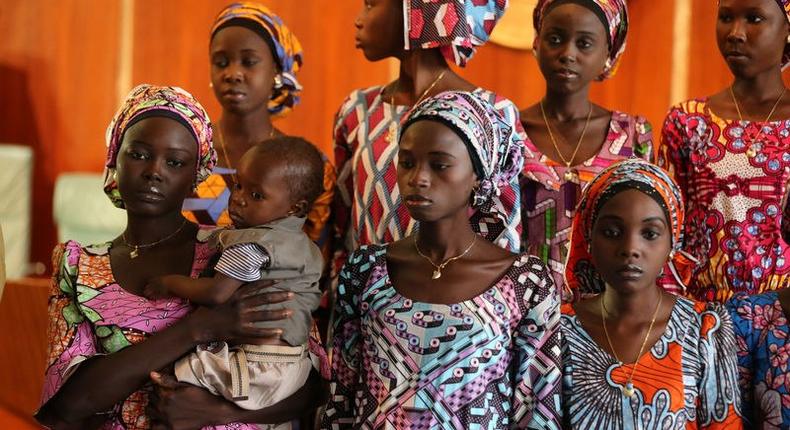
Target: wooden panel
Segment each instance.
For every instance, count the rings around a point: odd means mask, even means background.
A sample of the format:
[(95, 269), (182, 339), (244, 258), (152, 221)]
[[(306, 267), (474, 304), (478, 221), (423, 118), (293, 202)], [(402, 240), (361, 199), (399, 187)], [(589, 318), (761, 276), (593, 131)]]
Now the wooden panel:
[(49, 279), (27, 279), (19, 282), (11, 282), (6, 285), (0, 305), (0, 324), (8, 329), (0, 331), (0, 403), (0, 407), (21, 416), (30, 416), (37, 408), (42, 390), (46, 361), (47, 327), (48, 323), (47, 306)]
[[(361, 52), (354, 49), (354, 19), (363, 2), (351, 1), (336, 1), (329, 8), (325, 0), (270, 0), (263, 2), (279, 15), (301, 41), (305, 55), (305, 62), (297, 77), (304, 88), (302, 101), (288, 117), (276, 124), (287, 132), (304, 136), (330, 154), (332, 117), (341, 102), (352, 89), (387, 82), (389, 63), (383, 62), (372, 64), (366, 61)], [(155, 0), (136, 0), (135, 5), (134, 70), (133, 79), (135, 84), (146, 82), (179, 85), (190, 91), (206, 106), (212, 118), (219, 119), (220, 109), (210, 88), (208, 49), (209, 32), (216, 14), (229, 2), (216, 0), (197, 2), (186, 0), (173, 0), (166, 2)]]
[(32, 259), (49, 265), (49, 256), (55, 244), (55, 231), (52, 219), (52, 191), (57, 174), (66, 171), (96, 171), (101, 169), (104, 156), (104, 130), (115, 108), (115, 86), (117, 39), (116, 34), (118, 3), (114, 1), (65, 0), (55, 3), (45, 0), (5, 0), (0, 15), (0, 32), (3, 36), (0, 46), (0, 90), (3, 99), (0, 113), (0, 142), (16, 143), (33, 146), (35, 161), (34, 173)]

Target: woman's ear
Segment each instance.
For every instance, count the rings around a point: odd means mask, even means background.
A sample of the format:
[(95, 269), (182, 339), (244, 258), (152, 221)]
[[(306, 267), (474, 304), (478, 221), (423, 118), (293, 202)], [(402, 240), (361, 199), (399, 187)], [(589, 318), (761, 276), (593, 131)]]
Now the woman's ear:
[(288, 216), (294, 216), (303, 217), (307, 215), (308, 210), (309, 206), (309, 202), (305, 199), (301, 199), (293, 204), (288, 212)]

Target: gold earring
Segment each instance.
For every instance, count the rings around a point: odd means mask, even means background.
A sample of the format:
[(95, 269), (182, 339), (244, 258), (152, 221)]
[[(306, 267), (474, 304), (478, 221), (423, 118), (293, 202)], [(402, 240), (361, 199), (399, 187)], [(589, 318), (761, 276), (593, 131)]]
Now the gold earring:
[(209, 84), (209, 88), (213, 88), (214, 87), (213, 82), (210, 82)]

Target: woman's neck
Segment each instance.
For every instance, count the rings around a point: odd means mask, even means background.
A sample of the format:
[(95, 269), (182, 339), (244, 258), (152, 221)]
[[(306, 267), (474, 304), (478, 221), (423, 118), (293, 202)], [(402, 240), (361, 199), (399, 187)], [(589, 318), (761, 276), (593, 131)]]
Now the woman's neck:
[(568, 121), (581, 118), (583, 119), (587, 117), (591, 104), (589, 97), (589, 84), (578, 91), (571, 93), (558, 93), (547, 88), (543, 101), (543, 105), (547, 115), (552, 118), (560, 122)]
[(624, 317), (631, 319), (642, 320), (650, 320), (655, 313), (656, 307), (662, 293), (658, 286), (654, 286), (630, 293), (618, 292), (612, 287), (607, 285), (605, 292), (601, 295), (608, 317), (618, 318), (622, 319)]
[(417, 100), (430, 86), (434, 84), (441, 73), (447, 74), (452, 72), (446, 61), (438, 49), (418, 49), (416, 50), (405, 51), (400, 60), (400, 65), (399, 76), (395, 83), (396, 96), (406, 97), (402, 101), (409, 105), (414, 104)]
[(163, 239), (170, 235), (173, 235), (185, 225), (186, 220), (179, 211), (164, 216), (154, 217), (146, 217), (133, 215), (127, 212), (127, 225), (123, 235), (124, 240), (130, 245), (143, 245), (153, 243)]
[(752, 105), (759, 105), (765, 103), (773, 103), (781, 94), (785, 88), (780, 69), (772, 69), (752, 77), (740, 77), (736, 76), (732, 84), (733, 91), (737, 98), (739, 103), (744, 103)]
[(462, 216), (458, 216), (433, 222), (421, 222), (417, 233), (417, 244), (421, 252), (430, 258), (433, 262), (441, 262), (458, 255), (462, 253), (469, 247), (471, 242), (476, 239), (476, 234), (471, 228), (469, 222), (468, 215), (465, 211)]
[(219, 130), (223, 143), (227, 142), (231, 146), (245, 145), (244, 149), (261, 142), (272, 136), (274, 129), (268, 109), (265, 105), (263, 108), (256, 111), (244, 114), (237, 114), (223, 110), (222, 116), (218, 125)]

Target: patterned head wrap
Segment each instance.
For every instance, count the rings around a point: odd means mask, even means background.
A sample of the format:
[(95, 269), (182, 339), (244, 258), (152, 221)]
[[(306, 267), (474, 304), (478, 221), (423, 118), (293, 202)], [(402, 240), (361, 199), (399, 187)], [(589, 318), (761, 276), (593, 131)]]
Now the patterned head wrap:
[[(790, 41), (786, 41), (781, 63), (781, 68), (784, 69), (790, 64)], [(779, 7), (784, 11), (787, 18), (790, 23), (790, 0), (775, 0)]]
[(467, 146), (474, 169), (480, 181), (479, 187), (474, 191), (472, 206), (486, 214), (490, 214), (506, 224), (509, 217), (503, 210), (498, 198), (501, 188), (512, 182), (523, 168), (523, 144), (516, 131), (491, 104), (474, 93), (458, 91), (447, 91), (425, 100), (415, 107), (406, 118), (400, 132), (401, 137), (409, 126), (418, 121), (429, 119), (443, 123), (457, 133)]
[(592, 264), (590, 245), (592, 240), (592, 230), (600, 210), (607, 201), (620, 192), (630, 189), (639, 190), (654, 199), (663, 210), (672, 233), (671, 240), (672, 251), (666, 267), (683, 289), (690, 279), (693, 267), (696, 262), (693, 258), (681, 250), (684, 224), (684, 205), (680, 189), (666, 171), (644, 160), (632, 158), (616, 162), (598, 174), (585, 188), (573, 219), (570, 240), (570, 247), (565, 270), (566, 286), (577, 299), (579, 294), (600, 293), (605, 283)]
[(280, 68), (268, 106), (269, 112), (274, 116), (286, 115), (300, 100), (299, 94), (303, 88), (296, 79), (296, 74), (303, 64), (303, 54), (301, 45), (297, 38), (285, 25), (282, 19), (264, 6), (253, 2), (240, 2), (230, 4), (220, 12), (216, 19), (211, 31), (212, 38), (222, 29), (231, 26), (242, 26), (258, 33), (270, 47), (274, 57)]
[(106, 132), (106, 141), (108, 150), (104, 173), (104, 191), (116, 207), (124, 208), (116, 179), (116, 163), (125, 131), (139, 120), (153, 116), (164, 116), (169, 117), (183, 124), (195, 138), (198, 146), (195, 185), (199, 184), (210, 175), (216, 161), (216, 153), (213, 146), (211, 124), (207, 113), (192, 95), (179, 87), (162, 87), (143, 84), (133, 89), (115, 115)]
[(508, 5), (508, 0), (403, 0), (405, 35), (405, 50), (439, 48), (447, 60), (463, 67), (474, 54), (476, 47), (481, 46), (487, 42), (496, 24), (503, 14)]
[(620, 58), (625, 50), (628, 27), (628, 14), (625, 0), (539, 0), (533, 12), (533, 24), (536, 34), (534, 45), (535, 49), (539, 42), (537, 35), (540, 31), (545, 16), (553, 8), (562, 4), (571, 3), (586, 7), (595, 13), (602, 21), (608, 33), (609, 53), (603, 72), (597, 79), (604, 80), (614, 75), (617, 69)]

